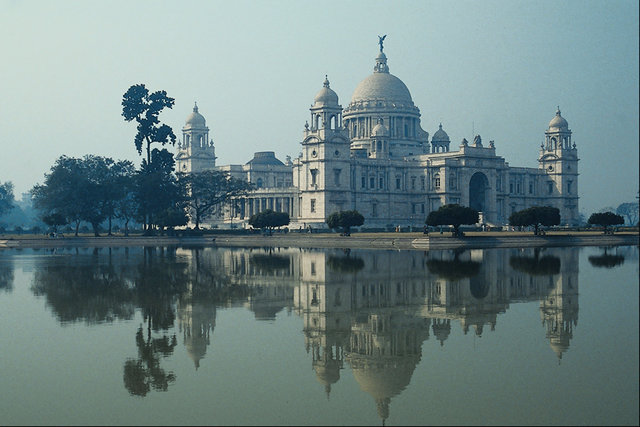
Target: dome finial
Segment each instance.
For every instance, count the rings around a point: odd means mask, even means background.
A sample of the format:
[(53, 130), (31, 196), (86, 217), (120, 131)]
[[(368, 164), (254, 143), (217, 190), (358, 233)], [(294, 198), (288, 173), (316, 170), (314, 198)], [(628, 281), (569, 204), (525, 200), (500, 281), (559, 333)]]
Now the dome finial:
[(193, 112), (197, 113), (198, 111), (197, 103), (198, 102), (194, 101), (194, 105)]
[(556, 115), (561, 115), (560, 109), (558, 104), (557, 108)]
[(323, 84), (323, 87), (325, 87), (329, 88), (330, 84), (328, 80), (328, 76), (329, 75), (325, 74), (325, 80)]

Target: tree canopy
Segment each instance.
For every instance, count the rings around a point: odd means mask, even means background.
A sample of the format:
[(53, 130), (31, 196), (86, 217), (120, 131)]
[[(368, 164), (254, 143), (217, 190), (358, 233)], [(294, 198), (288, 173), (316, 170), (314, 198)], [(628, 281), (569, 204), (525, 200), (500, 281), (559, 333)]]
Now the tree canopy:
[(476, 224), (479, 219), (479, 213), (474, 209), (469, 207), (461, 206), (457, 204), (449, 204), (442, 206), (436, 211), (430, 212), (426, 220), (426, 224), (430, 226), (451, 225), (454, 229), (453, 234), (457, 236), (461, 235), (459, 228), (462, 224), (469, 225)]
[(81, 159), (61, 156), (51, 168), (50, 173), (46, 174), (44, 184), (36, 184), (31, 191), (35, 207), (41, 211), (43, 216), (58, 215), (64, 217), (67, 223), (75, 223), (75, 234), (78, 235), (79, 226), (82, 221), (88, 222), (93, 226), (94, 235), (99, 236), (99, 225), (112, 214), (112, 206), (115, 200), (120, 197), (119, 192), (113, 189), (116, 184), (114, 180), (114, 168), (116, 164), (112, 159), (98, 156), (88, 155)]
[(14, 207), (14, 203), (13, 184), (10, 182), (5, 182), (4, 184), (0, 183), (0, 216), (3, 215)]
[(534, 226), (534, 235), (539, 235), (539, 226), (551, 226), (560, 224), (560, 213), (558, 208), (547, 206), (536, 206), (512, 213), (509, 218), (509, 224), (513, 226)]
[(609, 233), (608, 226), (615, 225), (620, 225), (624, 224), (624, 219), (623, 217), (612, 212), (603, 212), (599, 213), (594, 213), (588, 218), (588, 223), (592, 225), (598, 225), (603, 226), (605, 235)]
[(265, 229), (269, 231), (270, 235), (272, 228), (281, 226), (288, 225), (290, 221), (289, 214), (282, 212), (276, 212), (272, 210), (268, 209), (256, 214), (252, 215), (249, 220), (249, 224), (254, 228)]
[(201, 221), (212, 214), (216, 208), (221, 208), (224, 203), (235, 197), (243, 195), (251, 189), (251, 185), (245, 181), (230, 177), (227, 173), (219, 171), (202, 171), (204, 172), (185, 174), (179, 173), (178, 180), (182, 187), (183, 185), (186, 198), (186, 202), (191, 214), (192, 220), (195, 224), (195, 229), (199, 228)]
[(174, 98), (168, 97), (166, 91), (158, 91), (150, 93), (144, 84), (137, 84), (130, 87), (123, 96), (122, 105), (122, 115), (126, 121), (131, 121), (135, 120), (137, 123), (137, 132), (134, 141), (138, 153), (142, 154), (143, 143), (146, 144), (147, 163), (151, 163), (151, 143), (159, 143), (163, 146), (168, 143), (175, 144), (176, 140), (176, 136), (173, 131), (168, 125), (160, 123), (159, 119), (159, 115), (165, 107), (171, 109), (174, 104)]
[(331, 214), (326, 218), (326, 222), (329, 227), (333, 229), (342, 228), (343, 230), (343, 235), (348, 236), (350, 235), (350, 228), (356, 226), (360, 226), (364, 224), (364, 216), (356, 210), (351, 210), (349, 211), (341, 211), (335, 212)]

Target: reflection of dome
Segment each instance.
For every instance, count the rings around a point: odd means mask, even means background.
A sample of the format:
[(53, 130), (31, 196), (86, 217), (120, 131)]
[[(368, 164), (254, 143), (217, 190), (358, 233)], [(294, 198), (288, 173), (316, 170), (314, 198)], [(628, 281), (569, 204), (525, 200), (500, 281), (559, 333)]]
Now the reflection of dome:
[(317, 364), (313, 367), (316, 373), (316, 378), (319, 382), (325, 386), (325, 390), (328, 397), (331, 390), (331, 385), (335, 384), (340, 378), (340, 367), (338, 361), (330, 361), (324, 365)]
[(338, 106), (338, 95), (330, 88), (328, 78), (325, 77), (325, 80), (323, 84), (323, 88), (317, 93), (314, 99), (314, 107), (331, 106)]
[(206, 122), (204, 117), (200, 113), (199, 115), (197, 104), (193, 107), (193, 111), (188, 117), (185, 124), (185, 129), (191, 128), (202, 127), (206, 127)]
[(549, 129), (554, 128), (560, 130), (568, 130), (568, 123), (561, 115), (561, 113), (558, 106), (558, 108), (556, 112), (556, 116), (550, 121), (549, 125)]
[(375, 400), (379, 416), (383, 419), (389, 418), (389, 404), (391, 398), (401, 393), (409, 384), (414, 370), (420, 360), (419, 354), (401, 356), (384, 359), (372, 359), (366, 356), (352, 353), (346, 356), (347, 361), (351, 365), (354, 377), (359, 384), (361, 389), (371, 395)]
[(437, 319), (433, 319), (432, 329), (435, 336), (442, 346), (444, 342), (450, 334), (451, 330), (451, 323), (450, 319), (441, 319), (435, 318)]
[(570, 337), (566, 335), (561, 335), (561, 336), (550, 338), (550, 345), (552, 349), (555, 353), (557, 355), (558, 359), (562, 359), (562, 354), (568, 350), (569, 346)]

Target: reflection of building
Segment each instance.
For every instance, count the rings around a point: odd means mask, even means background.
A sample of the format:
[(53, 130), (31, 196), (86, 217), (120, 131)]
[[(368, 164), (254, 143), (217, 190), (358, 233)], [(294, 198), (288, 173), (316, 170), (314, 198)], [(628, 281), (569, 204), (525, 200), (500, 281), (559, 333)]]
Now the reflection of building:
[(179, 300), (177, 305), (178, 321), (179, 330), (183, 335), (183, 343), (189, 356), (193, 360), (196, 370), (200, 365), (200, 360), (205, 356), (208, 344), (210, 346), (210, 337), (213, 332), (215, 327), (216, 309), (215, 305), (208, 304), (192, 300), (192, 295), (183, 295)]
[(247, 197), (233, 201), (220, 216), (210, 220), (217, 225), (244, 224), (251, 215), (267, 209), (290, 213), (293, 227), (306, 224), (322, 227), (327, 216), (334, 211), (356, 209), (364, 215), (367, 226), (407, 225), (422, 226), (428, 213), (445, 204), (456, 203), (481, 211), (484, 222), (504, 224), (512, 212), (536, 205), (551, 205), (560, 209), (562, 223), (574, 224), (578, 219), (578, 166), (577, 149), (567, 122), (558, 109), (549, 124), (539, 151), (538, 168), (513, 167), (497, 154), (494, 141), (484, 142), (479, 135), (472, 135), (473, 141), (462, 140), (458, 147), (450, 147), (451, 140), (440, 124), (432, 138), (422, 127), (420, 109), (415, 106), (408, 88), (401, 80), (390, 73), (386, 55), (381, 46), (372, 73), (357, 86), (347, 107), (343, 108), (326, 77), (310, 109), (310, 120), (304, 127), (299, 157), (282, 163), (271, 151), (258, 152), (253, 159), (243, 165), (216, 166), (213, 142), (208, 142), (208, 127), (195, 106), (183, 129), (183, 141), (178, 145), (177, 164), (178, 171), (191, 172), (217, 168), (252, 183), (256, 188)]
[[(257, 319), (275, 319), (276, 313), (283, 309), (293, 310), (302, 317), (306, 349), (311, 355), (315, 375), (329, 396), (332, 388), (340, 379), (342, 369), (349, 368), (362, 389), (373, 397), (380, 417), (384, 420), (389, 416), (391, 400), (409, 386), (414, 370), (422, 358), (423, 347), (432, 335), (442, 347), (458, 324), (465, 335), (470, 329), (479, 336), (499, 327), (499, 314), (504, 313), (514, 303), (539, 301), (541, 314), (551, 348), (560, 357), (567, 351), (578, 314), (578, 248), (516, 249), (419, 252), (415, 251), (326, 251), (307, 249), (232, 249), (206, 248), (183, 252), (199, 263), (198, 276), (202, 282), (218, 283), (204, 272), (213, 271), (220, 273), (219, 291), (232, 296), (230, 289), (245, 289), (244, 293), (219, 303), (242, 305), (254, 311)], [(204, 312), (196, 322), (196, 309), (185, 306), (184, 312), (193, 317), (190, 324), (213, 324), (214, 317), (208, 318)]]

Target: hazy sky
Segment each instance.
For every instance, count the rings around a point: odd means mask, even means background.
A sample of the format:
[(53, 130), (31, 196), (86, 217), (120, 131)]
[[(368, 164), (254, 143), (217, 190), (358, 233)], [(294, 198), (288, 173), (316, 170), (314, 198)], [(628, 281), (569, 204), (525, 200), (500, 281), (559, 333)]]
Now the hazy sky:
[(43, 179), (59, 155), (77, 157), (92, 154), (141, 162), (134, 145), (135, 125), (122, 120), (121, 97), (132, 84), (143, 83), (151, 90), (166, 90), (175, 100), (174, 108), (161, 114), (161, 120), (173, 127), (178, 136), (196, 100), (216, 146), (217, 165), (246, 163), (256, 151), (274, 150), (280, 159), (298, 156), (305, 121), (309, 118), (309, 108), (326, 75), (346, 108), (358, 83), (371, 74), (378, 49), (378, 35), (388, 34), (384, 45), (391, 73), (403, 80), (422, 114), (422, 127), (432, 135), (441, 121), (456, 150), (463, 137), (472, 140), (474, 130), (486, 141), (495, 140), (497, 152), (513, 166), (537, 167), (537, 155), (548, 124), (559, 105), (578, 146), (580, 211), (588, 215), (595, 210), (637, 199), (639, 182), (639, 85), (638, 4), (637, 0), (513, 1), (283, 1), (0, 1), (0, 182), (13, 181), (17, 198)]

